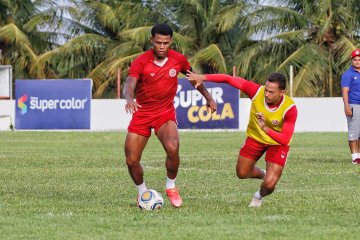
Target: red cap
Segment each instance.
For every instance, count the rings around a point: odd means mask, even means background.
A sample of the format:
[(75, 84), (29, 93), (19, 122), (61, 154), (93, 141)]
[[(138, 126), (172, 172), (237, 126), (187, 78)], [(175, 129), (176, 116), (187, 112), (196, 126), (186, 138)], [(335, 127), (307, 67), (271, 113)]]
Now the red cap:
[(357, 56), (360, 56), (360, 49), (356, 49), (352, 51), (351, 56), (353, 58)]

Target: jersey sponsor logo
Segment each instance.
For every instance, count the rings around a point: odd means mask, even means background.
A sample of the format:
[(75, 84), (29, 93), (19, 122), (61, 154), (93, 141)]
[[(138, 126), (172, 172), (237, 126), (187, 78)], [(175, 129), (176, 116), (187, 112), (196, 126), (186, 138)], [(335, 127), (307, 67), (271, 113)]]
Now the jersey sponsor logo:
[(175, 69), (173, 68), (172, 67), (169, 71), (169, 76), (171, 77), (175, 77), (177, 74)]

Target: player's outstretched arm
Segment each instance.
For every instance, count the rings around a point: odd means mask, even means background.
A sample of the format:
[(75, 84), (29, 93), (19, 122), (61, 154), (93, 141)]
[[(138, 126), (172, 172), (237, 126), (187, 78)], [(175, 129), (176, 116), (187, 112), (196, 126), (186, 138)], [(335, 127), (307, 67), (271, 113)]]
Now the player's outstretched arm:
[(189, 70), (188, 70), (186, 74), (186, 78), (192, 83), (195, 83), (194, 87), (197, 88), (201, 85), (204, 80), (206, 80), (206, 76), (201, 74), (197, 74)]
[(245, 79), (240, 77), (235, 77), (225, 74), (204, 74), (202, 75), (194, 73), (190, 71), (186, 74), (186, 78), (190, 81), (196, 83), (195, 87), (202, 83), (204, 81), (208, 81), (228, 84), (238, 89), (239, 89), (247, 94), (249, 89), (256, 88), (256, 90), (261, 86)]
[(196, 87), (200, 85), (203, 81), (208, 81), (220, 83), (225, 83), (230, 85), (238, 89), (239, 89), (246, 94), (251, 98), (254, 96), (261, 85), (252, 82), (240, 77), (233, 77), (229, 75), (223, 74), (202, 74), (204, 75), (193, 73), (195, 72), (188, 71), (187, 75), (186, 73), (186, 78)]

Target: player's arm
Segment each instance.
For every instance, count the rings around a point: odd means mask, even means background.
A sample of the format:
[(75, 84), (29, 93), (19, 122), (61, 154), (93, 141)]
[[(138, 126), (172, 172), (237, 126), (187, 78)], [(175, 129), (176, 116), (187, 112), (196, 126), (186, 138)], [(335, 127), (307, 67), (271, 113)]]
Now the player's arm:
[(208, 81), (222, 83), (226, 83), (238, 89), (239, 89), (246, 94), (251, 98), (255, 95), (260, 86), (260, 85), (240, 77), (234, 77), (224, 74), (202, 74), (204, 75), (194, 73), (190, 71), (186, 74), (188, 80), (195, 83), (195, 87), (199, 86), (203, 81)]
[(125, 109), (127, 113), (133, 113), (136, 111), (138, 111), (138, 108), (142, 106), (135, 102), (135, 90), (138, 80), (138, 79), (132, 76), (128, 76), (126, 80), (125, 86), (123, 92), (126, 99), (126, 102)]
[(287, 145), (289, 144), (291, 139), (294, 132), (296, 119), (297, 119), (297, 109), (295, 105), (294, 106), (290, 108), (287, 112), (284, 117), (284, 123), (281, 132), (278, 132), (272, 129), (266, 125), (264, 117), (262, 113), (257, 113), (258, 121), (259, 125), (263, 131), (267, 134), (274, 140), (280, 144), (283, 145)]
[[(212, 113), (216, 111), (217, 107), (217, 103), (214, 100), (211, 95), (208, 91), (204, 84), (202, 82), (198, 83), (194, 81), (190, 81), (190, 82), (194, 88), (195, 88), (203, 95), (207, 102), (207, 108), (209, 112), (211, 111)], [(191, 72), (192, 70), (191, 66), (189, 71), (188, 69), (188, 72)]]
[(344, 104), (344, 107), (345, 115), (349, 117), (352, 117), (352, 110), (349, 103), (349, 87), (342, 87), (342, 96)]
[[(209, 112), (211, 111), (211, 113), (215, 112), (217, 108), (217, 104), (208, 91), (204, 84), (202, 82), (196, 89), (203, 95), (207, 102), (207, 104), (206, 105)], [(195, 87), (195, 83), (191, 83), (194, 87)]]

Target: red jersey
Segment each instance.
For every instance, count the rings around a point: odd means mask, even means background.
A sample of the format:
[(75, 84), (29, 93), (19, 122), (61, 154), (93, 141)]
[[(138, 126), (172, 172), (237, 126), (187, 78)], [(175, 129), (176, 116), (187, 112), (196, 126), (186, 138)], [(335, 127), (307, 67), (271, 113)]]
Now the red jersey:
[(166, 61), (164, 65), (154, 63), (155, 60), (153, 51), (152, 49), (145, 52), (133, 61), (129, 70), (128, 75), (137, 79), (138, 79), (137, 85), (135, 90), (136, 102), (143, 106), (138, 110), (141, 112), (147, 112), (154, 113), (161, 112), (168, 109), (174, 109), (173, 101), (177, 91), (178, 83), (177, 75), (181, 72), (185, 74), (187, 70), (190, 70), (190, 65), (185, 56), (171, 49), (169, 49)]
[[(283, 118), (284, 122), (282, 128), (280, 132), (269, 128), (266, 133), (273, 139), (277, 142), (282, 145), (287, 145), (289, 144), (293, 134), (297, 117), (297, 110), (296, 105), (293, 105), (285, 114)], [(233, 77), (228, 75), (220, 74), (205, 74), (207, 80), (214, 82), (224, 82), (230, 85), (239, 89), (243, 92), (248, 95), (249, 98), (253, 100), (257, 93), (261, 85), (251, 82), (239, 77)], [(271, 108), (276, 108), (284, 101), (283, 97), (277, 106), (268, 106)]]

